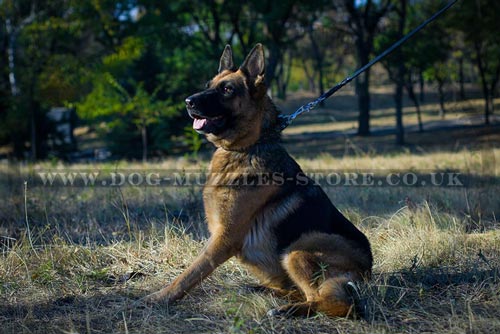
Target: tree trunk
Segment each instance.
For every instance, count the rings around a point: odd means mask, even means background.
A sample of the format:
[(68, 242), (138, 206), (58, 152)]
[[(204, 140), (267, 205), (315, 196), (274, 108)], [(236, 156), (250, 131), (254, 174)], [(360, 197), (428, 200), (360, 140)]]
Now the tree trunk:
[(143, 125), (141, 128), (142, 146), (142, 162), (145, 163), (147, 162), (148, 148), (147, 133), (147, 129), (146, 125)]
[[(397, 50), (398, 67), (396, 77), (395, 106), (396, 104), (396, 145), (404, 145), (405, 141), (404, 137), (403, 114), (403, 92), (405, 77), (405, 67), (403, 55), (401, 49)], [(400, 0), (401, 7), (399, 14), (398, 39), (400, 39), (404, 34), (404, 29), (406, 18), (406, 0)]]
[(279, 65), (276, 75), (275, 83), (277, 88), (278, 93), (278, 97), (283, 100), (286, 100), (287, 96), (287, 90), (291, 75), (292, 58), (290, 54), (285, 65), (285, 55), (283, 55), (283, 58)]
[(462, 101), (466, 99), (464, 84), (465, 79), (464, 76), (464, 61), (463, 57), (460, 57), (458, 62), (459, 68), (459, 97)]
[[(7, 37), (7, 47), (8, 69), (8, 73), (11, 95), (14, 99), (14, 103), (19, 107), (18, 101), (15, 98), (21, 95), (21, 90), (18, 85), (16, 74), (16, 63), (15, 59), (17, 38), (22, 29), (27, 25), (33, 22), (35, 18), (35, 6), (34, 2), (31, 6), (31, 10), (29, 16), (26, 17), (15, 26), (14, 26), (8, 12), (5, 21), (5, 30)], [(31, 153), (32, 159), (35, 160), (37, 156), (37, 145), (38, 141), (36, 139), (37, 135), (36, 128), (36, 111), (32, 110), (30, 117), (30, 127)], [(23, 140), (18, 134), (13, 135), (14, 153), (17, 158), (22, 159), (25, 147), (24, 146)]]
[(32, 110), (30, 120), (30, 131), (31, 151), (31, 159), (33, 162), (37, 160), (37, 143), (38, 143), (37, 139), (36, 122), (35, 117), (36, 119), (35, 110)]
[[(359, 110), (358, 123), (358, 135), (362, 136), (366, 136), (370, 135), (370, 95), (369, 91), (370, 69), (368, 69), (356, 79), (355, 84), (356, 93), (358, 97), (358, 106)], [(369, 52), (362, 41), (359, 41), (355, 44), (357, 45), (358, 61), (358, 68), (362, 67), (369, 62)]]
[(314, 74), (310, 74), (309, 71), (307, 64), (304, 58), (302, 61), (304, 72), (308, 81), (308, 87), (310, 91), (316, 93), (316, 87), (314, 79)]
[(492, 79), (490, 83), (490, 101), (491, 99), (490, 112), (492, 114), (494, 114), (495, 110), (494, 105), (494, 101), (496, 89), (496, 87), (500, 78), (500, 64), (498, 64), (495, 71), (494, 76), (490, 79)]
[[(374, 5), (375, 1), (369, 0), (360, 2), (352, 0), (344, 0), (343, 4), (348, 14), (348, 24), (355, 40), (357, 67), (360, 68), (369, 62), (369, 57), (373, 47), (373, 43), (374, 35), (377, 31), (377, 25), (390, 8), (391, 1), (376, 1), (377, 5)], [(358, 118), (358, 135), (370, 135), (370, 98), (369, 85), (370, 71), (368, 68), (364, 73), (358, 77), (355, 83), (356, 91), (358, 98), (359, 117)]]
[[(319, 85), (320, 95), (323, 95), (325, 91), (324, 92), (323, 76), (323, 72), (324, 71), (320, 70), (318, 79)], [(324, 100), (322, 100), (319, 104), (320, 107), (324, 107)]]
[(419, 88), (420, 86), (419, 96), (420, 102), (424, 103), (425, 96), (424, 87), (425, 83), (423, 75), (423, 71), (421, 70), (419, 70)]
[(275, 77), (275, 83), (277, 90), (277, 97), (283, 100), (286, 100), (286, 81), (285, 68), (284, 70), (285, 64), (281, 61), (277, 70)]
[(265, 78), (267, 86), (271, 88), (271, 83), (275, 80), (276, 76), (276, 72), (279, 65), (282, 60), (282, 55), (279, 46), (275, 45), (276, 44), (272, 44), (269, 48), (269, 56), (266, 68), (266, 74)]
[(396, 115), (396, 144), (400, 145), (404, 145), (405, 142), (404, 137), (403, 114), (403, 85), (401, 81), (401, 75), (404, 74), (404, 64), (400, 64), (398, 70), (398, 81), (396, 85), (395, 97)]
[(479, 71), (481, 80), (481, 84), (483, 92), (483, 98), (485, 102), (485, 107), (484, 111), (485, 115), (485, 124), (489, 124), (489, 114), (490, 116), (489, 102), (490, 94), (486, 78), (485, 70), (483, 64), (481, 50), (480, 42), (475, 41), (474, 45), (476, 54), (476, 58), (477, 64)]
[(5, 22), (7, 37), (7, 51), (8, 61), (9, 75), (8, 73), (10, 87), (11, 89), (11, 94), (13, 97), (18, 96), (20, 92), (18, 88), (17, 83), (15, 72), (15, 46), (17, 38), (18, 31), (13, 28), (12, 23), (10, 18), (6, 18)]
[(370, 74), (368, 69), (364, 74), (360, 75), (357, 80), (355, 86), (358, 97), (358, 106), (359, 110), (358, 125), (358, 135), (362, 136), (366, 136), (370, 135), (370, 105), (369, 82), (369, 78)]
[[(5, 22), (7, 38), (7, 51), (8, 73), (8, 77), (12, 99), (13, 104), (10, 108), (19, 108), (18, 99), (15, 98), (21, 93), (17, 85), (17, 81), (15, 73), (15, 46), (17, 35), (14, 31), (12, 25), (11, 19), (7, 18)], [(13, 145), (13, 155), (15, 159), (22, 160), (25, 150), (24, 141), (21, 135), (17, 132), (11, 132), (11, 141)], [(31, 126), (32, 121), (31, 119), (30, 126)]]
[(446, 109), (445, 111), (444, 96), (444, 91), (443, 89), (444, 85), (444, 81), (439, 79), (437, 80), (438, 84), (439, 101), (440, 107), (439, 114), (442, 120), (443, 119), (445, 118)]
[(282, 86), (284, 96), (285, 96), (286, 99), (288, 86), (290, 82), (292, 70), (292, 64), (293, 58), (292, 60), (292, 56), (289, 52), (288, 57), (288, 61), (286, 65), (286, 73), (284, 77), (283, 88)]
[(21, 160), (23, 160), (24, 156), (23, 155), (25, 151), (25, 147), (23, 138), (17, 133), (12, 133), (10, 139), (11, 137), (11, 141), (13, 144), (13, 155), (14, 159)]
[(421, 114), (420, 106), (417, 97), (413, 88), (413, 84), (411, 81), (411, 75), (406, 83), (406, 87), (409, 97), (413, 102), (415, 106), (417, 114), (418, 124), (419, 128), (419, 132), (424, 132), (423, 124)]
[(15, 73), (15, 49), (18, 35), (23, 28), (27, 25), (33, 22), (35, 18), (35, 6), (34, 2), (31, 6), (31, 10), (29, 16), (26, 17), (16, 26), (13, 25), (8, 13), (5, 21), (5, 25), (7, 37), (7, 54), (8, 58), (9, 78), (9, 82), (11, 89), (11, 93), (13, 97), (20, 95), (20, 89), (18, 88), (17, 81)]
[[(314, 37), (313, 31), (313, 27), (312, 24), (309, 28), (308, 34), (309, 36), (316, 65), (316, 70), (318, 73), (318, 81), (319, 93), (321, 96), (324, 92), (323, 68), (323, 56), (319, 47)], [(321, 101), (319, 105), (320, 107), (324, 107), (324, 101)]]

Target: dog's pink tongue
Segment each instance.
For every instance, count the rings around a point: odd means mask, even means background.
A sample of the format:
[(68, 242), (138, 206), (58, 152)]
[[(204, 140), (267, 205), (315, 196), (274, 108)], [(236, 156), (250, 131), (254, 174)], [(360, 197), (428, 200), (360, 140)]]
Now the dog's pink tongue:
[(193, 124), (193, 129), (198, 130), (202, 129), (206, 124), (207, 123), (207, 119), (194, 119)]

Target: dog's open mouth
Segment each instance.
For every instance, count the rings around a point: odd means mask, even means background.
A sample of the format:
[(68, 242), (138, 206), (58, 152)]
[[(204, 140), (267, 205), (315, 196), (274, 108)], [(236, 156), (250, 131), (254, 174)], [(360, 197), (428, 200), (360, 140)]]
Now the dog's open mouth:
[(225, 121), (225, 117), (221, 115), (214, 117), (205, 117), (200, 115), (194, 114), (189, 115), (193, 118), (193, 129), (198, 132), (203, 133), (214, 133), (224, 125)]

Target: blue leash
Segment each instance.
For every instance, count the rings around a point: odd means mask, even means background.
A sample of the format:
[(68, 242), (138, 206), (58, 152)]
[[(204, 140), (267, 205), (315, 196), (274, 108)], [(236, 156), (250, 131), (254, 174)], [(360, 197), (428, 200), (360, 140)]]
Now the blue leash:
[(328, 98), (344, 86), (350, 82), (383, 58), (388, 55), (422, 29), (428, 24), (434, 20), (458, 1), (459, 0), (452, 0), (444, 7), (418, 26), (391, 46), (368, 63), (324, 93), (315, 100), (304, 105), (291, 114), (278, 116), (283, 119), (281, 130), (284, 130), (298, 116), (313, 109), (320, 103)]

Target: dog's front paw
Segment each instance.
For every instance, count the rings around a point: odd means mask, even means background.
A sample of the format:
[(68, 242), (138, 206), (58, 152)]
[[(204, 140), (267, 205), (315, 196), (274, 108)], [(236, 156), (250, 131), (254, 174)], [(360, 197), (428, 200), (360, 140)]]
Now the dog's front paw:
[(173, 302), (173, 299), (168, 292), (164, 290), (160, 290), (143, 297), (131, 304), (131, 308), (138, 308), (151, 307), (155, 305), (167, 305)]
[(153, 305), (163, 303), (168, 303), (169, 301), (168, 295), (164, 293), (160, 290), (150, 294), (140, 299), (144, 304), (149, 305)]

